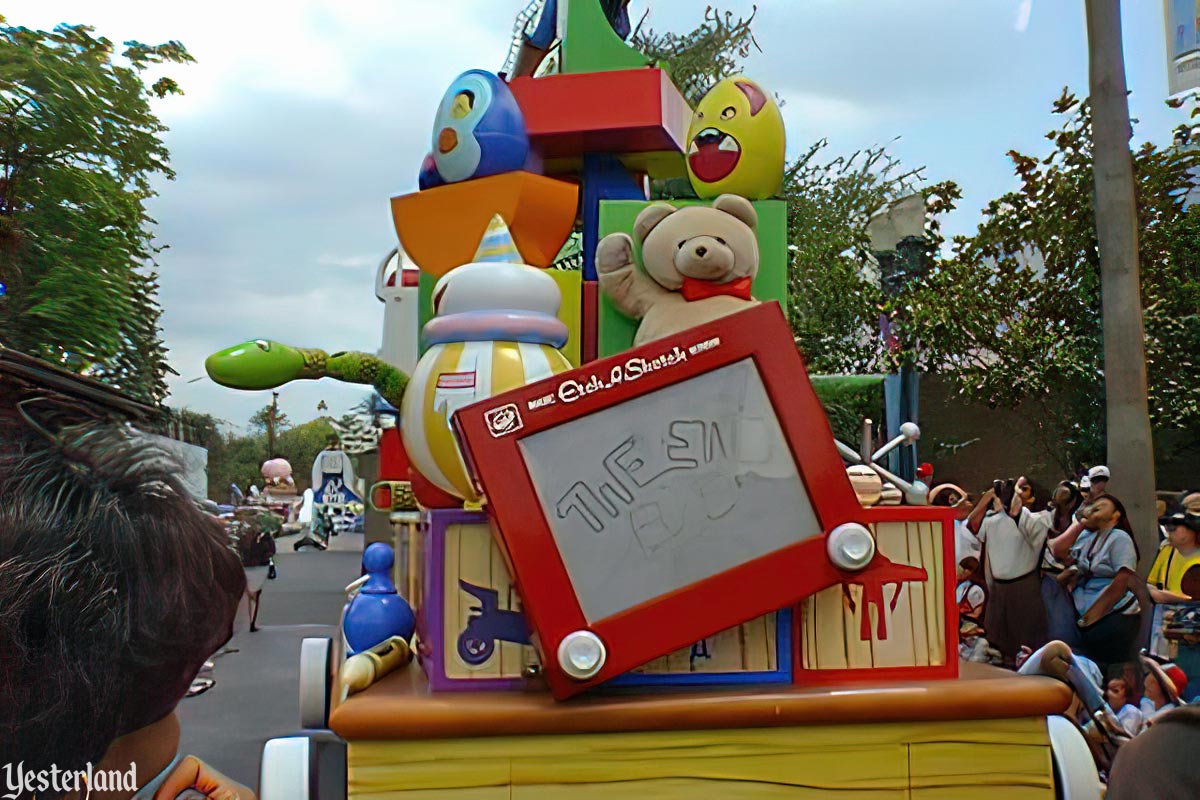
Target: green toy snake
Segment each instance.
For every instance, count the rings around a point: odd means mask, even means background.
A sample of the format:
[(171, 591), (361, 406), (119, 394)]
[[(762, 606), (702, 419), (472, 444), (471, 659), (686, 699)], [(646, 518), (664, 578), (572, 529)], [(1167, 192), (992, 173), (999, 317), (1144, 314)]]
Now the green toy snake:
[(245, 390), (273, 389), (294, 380), (329, 377), (345, 382), (372, 385), (386, 401), (396, 408), (400, 407), (409, 378), (405, 373), (373, 355), (361, 352), (340, 352), (329, 354), (320, 349), (292, 347), (278, 342), (260, 339), (245, 342), (222, 350), (209, 356), (205, 362), (206, 372), (215, 383), (231, 388)]

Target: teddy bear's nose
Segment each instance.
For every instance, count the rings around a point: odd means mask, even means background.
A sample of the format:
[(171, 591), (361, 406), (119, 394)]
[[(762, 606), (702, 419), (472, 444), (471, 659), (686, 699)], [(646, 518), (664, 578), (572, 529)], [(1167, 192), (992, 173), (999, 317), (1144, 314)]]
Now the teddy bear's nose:
[(703, 258), (707, 252), (707, 248), (704, 246), (698, 246), (695, 250), (696, 256)]

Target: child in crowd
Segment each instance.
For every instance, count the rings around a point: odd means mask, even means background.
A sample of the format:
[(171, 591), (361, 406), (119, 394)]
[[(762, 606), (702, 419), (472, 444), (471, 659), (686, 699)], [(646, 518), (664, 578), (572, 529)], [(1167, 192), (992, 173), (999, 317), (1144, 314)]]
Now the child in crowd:
[(1125, 730), (1132, 736), (1136, 735), (1141, 729), (1143, 722), (1143, 716), (1141, 710), (1130, 702), (1131, 696), (1130, 687), (1123, 676), (1114, 676), (1109, 679), (1105, 691), (1105, 699)]
[(974, 579), (979, 573), (979, 560), (973, 556), (967, 556), (957, 566), (957, 579), (956, 598), (958, 606), (960, 621), (981, 625), (985, 608), (986, 594), (984, 587)]
[(1163, 714), (1183, 704), (1182, 696), (1186, 689), (1188, 678), (1182, 669), (1170, 662), (1162, 663), (1150, 657), (1142, 656), (1141, 660), (1145, 673), (1144, 697), (1141, 702), (1143, 721), (1142, 731), (1152, 724)]

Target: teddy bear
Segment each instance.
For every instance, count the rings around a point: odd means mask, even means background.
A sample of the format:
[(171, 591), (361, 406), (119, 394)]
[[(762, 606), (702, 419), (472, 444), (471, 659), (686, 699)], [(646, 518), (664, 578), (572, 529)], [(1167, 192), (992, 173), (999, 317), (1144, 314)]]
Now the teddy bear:
[(758, 270), (757, 213), (750, 200), (727, 193), (716, 198), (711, 205), (677, 207), (661, 201), (649, 205), (637, 216), (632, 233), (641, 245), (643, 272), (635, 264), (633, 240), (626, 232), (606, 235), (597, 245), (596, 264), (600, 287), (623, 314), (640, 321), (633, 345), (637, 346), (737, 312), (759, 303), (751, 297), (751, 284)]

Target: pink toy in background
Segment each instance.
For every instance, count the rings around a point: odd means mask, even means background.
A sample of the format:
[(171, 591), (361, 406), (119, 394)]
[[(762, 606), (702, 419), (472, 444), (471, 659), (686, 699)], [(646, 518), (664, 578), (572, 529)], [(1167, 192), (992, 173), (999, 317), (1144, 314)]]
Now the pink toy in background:
[(289, 487), (294, 488), (293, 469), (287, 460), (280, 458), (273, 458), (263, 463), (260, 471), (268, 487), (284, 488)]

